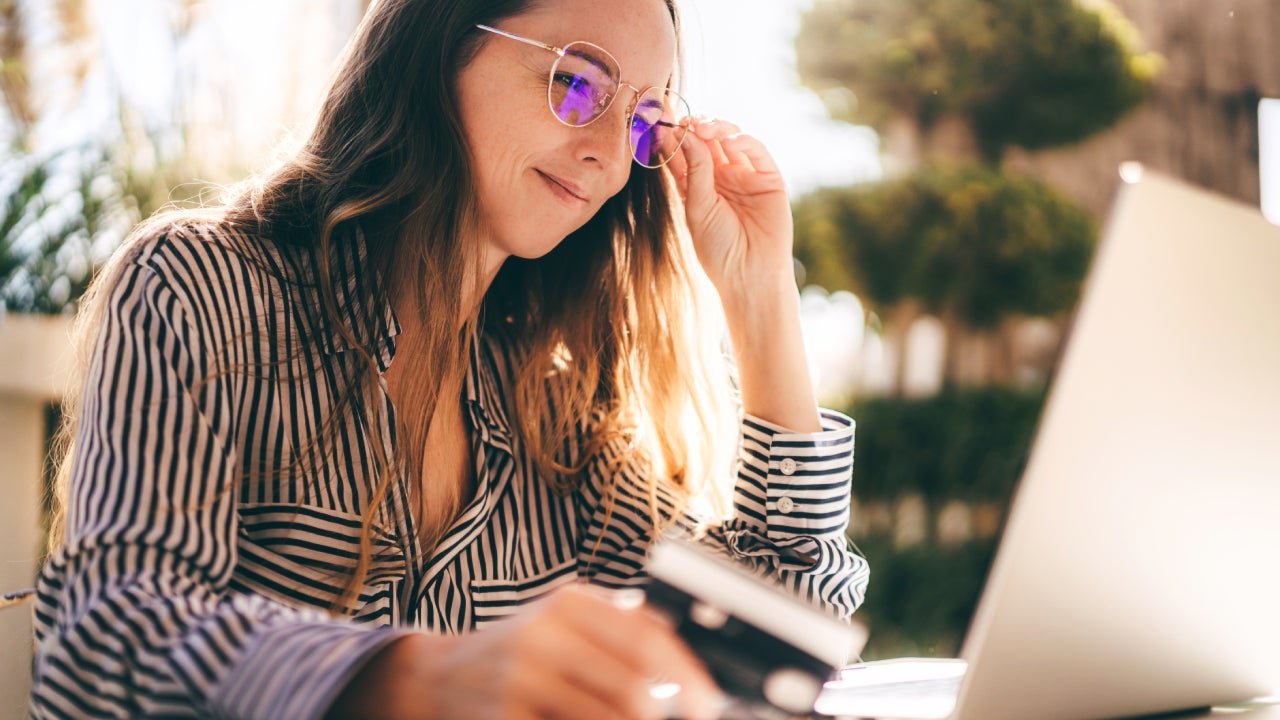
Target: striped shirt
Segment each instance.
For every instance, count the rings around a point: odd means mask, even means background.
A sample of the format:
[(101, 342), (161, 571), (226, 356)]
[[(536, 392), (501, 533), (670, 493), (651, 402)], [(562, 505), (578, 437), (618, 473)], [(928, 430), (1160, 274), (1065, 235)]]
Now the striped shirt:
[[(327, 613), (359, 556), (360, 523), (376, 482), (373, 442), (395, 454), (394, 409), (383, 391), (374, 434), (361, 406), (339, 403), (341, 379), (360, 371), (360, 356), (321, 321), (313, 270), (302, 252), (203, 230), (154, 238), (133, 247), (112, 287), (87, 376), (75, 449), (64, 546), (49, 559), (39, 578), (31, 713), (36, 717), (202, 716), (258, 718), (320, 718), (369, 655), (413, 628), (452, 633), (479, 629), (575, 578), (613, 587), (639, 583), (652, 535), (649, 480), (607, 447), (592, 459), (579, 488), (559, 494), (541, 479), (507, 415), (504, 398), (513, 378), (508, 344), (486, 332), (473, 347), (461, 397), (471, 431), (475, 492), (431, 555), (420, 553), (405, 481), (394, 485), (374, 523), (373, 558), (351, 618)], [(824, 411), (821, 433), (793, 433), (750, 415), (743, 418), (733, 517), (697, 536), (841, 615), (851, 614), (862, 600), (869, 571), (845, 543), (853, 453), (853, 422), (839, 413)], [(335, 251), (335, 276), (350, 279), (335, 289), (342, 310), (356, 339), (370, 344), (384, 373), (393, 359), (398, 326), (391, 312), (362, 314), (356, 298), (373, 297), (356, 272), (359, 248)], [(659, 482), (659, 507), (689, 534), (706, 525), (676, 507), (675, 494)], [(312, 442), (329, 419), (336, 423), (325, 445)]]

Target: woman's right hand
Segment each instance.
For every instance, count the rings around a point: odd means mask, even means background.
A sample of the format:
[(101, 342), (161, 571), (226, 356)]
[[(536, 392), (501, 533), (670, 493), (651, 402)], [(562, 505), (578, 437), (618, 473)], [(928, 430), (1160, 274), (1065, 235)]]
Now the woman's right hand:
[[(571, 584), (504, 621), (482, 631), (456, 636), (410, 635), (391, 644), (367, 664), (340, 696), (329, 717), (496, 720), (545, 718), (638, 720), (676, 717), (711, 720), (717, 716), (720, 694), (706, 670), (665, 620), (646, 607), (623, 604), (600, 589)], [(670, 701), (654, 700), (649, 689), (657, 682), (680, 684), (682, 690)]]

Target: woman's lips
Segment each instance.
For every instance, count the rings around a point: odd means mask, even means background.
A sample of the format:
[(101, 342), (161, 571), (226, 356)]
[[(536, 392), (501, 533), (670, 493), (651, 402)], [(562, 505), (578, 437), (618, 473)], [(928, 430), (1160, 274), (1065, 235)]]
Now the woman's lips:
[(565, 179), (537, 170), (536, 172), (541, 176), (554, 194), (569, 205), (577, 207), (589, 202), (580, 187)]

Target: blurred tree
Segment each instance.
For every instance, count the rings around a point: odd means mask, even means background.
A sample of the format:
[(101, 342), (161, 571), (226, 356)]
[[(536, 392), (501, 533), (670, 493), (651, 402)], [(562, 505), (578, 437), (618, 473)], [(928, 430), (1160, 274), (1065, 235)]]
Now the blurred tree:
[(1075, 143), (1112, 124), (1142, 101), (1163, 63), (1159, 55), (1143, 51), (1138, 33), (1119, 11), (1103, 0), (1092, 0), (1087, 8), (1071, 0), (818, 0), (803, 17), (796, 43), (799, 72), (803, 82), (822, 96), (834, 118), (872, 125), (883, 134), (904, 122), (915, 136), (923, 161), (937, 160), (930, 134), (948, 119), (961, 120), (961, 131), (972, 133), (972, 148), (986, 161), (997, 165), (1009, 145), (1032, 149)]
[[(948, 378), (955, 380), (955, 340), (967, 332), (992, 333), (1011, 315), (1051, 316), (1073, 308), (1092, 253), (1096, 231), (1091, 217), (1039, 181), (1008, 176), (981, 166), (953, 169), (929, 169), (901, 179), (880, 184), (821, 190), (795, 201), (796, 255), (807, 269), (810, 282), (858, 293), (889, 320), (885, 329), (896, 348), (905, 348), (904, 335), (915, 315), (922, 311), (939, 315), (948, 329)], [(906, 353), (898, 352), (900, 369)], [(1007, 364), (995, 374), (1008, 373)]]
[[(820, 95), (834, 118), (873, 126), (881, 135), (889, 182), (871, 186), (823, 190), (795, 201), (796, 251), (812, 282), (860, 293), (884, 318), (887, 344), (896, 350), (898, 396), (906, 368), (906, 334), (918, 314), (938, 314), (946, 328), (946, 386), (938, 396), (923, 399), (875, 398), (858, 404), (860, 460), (854, 478), (859, 498), (888, 507), (907, 494), (921, 497), (936, 510), (945, 503), (989, 505), (1006, 499), (1024, 464), (1043, 389), (955, 388), (961, 378), (1005, 386), (1013, 379), (1011, 328), (1019, 316), (1059, 316), (1074, 306), (1095, 243), (1096, 229), (1089, 215), (1042, 183), (999, 172), (1011, 147), (1030, 150), (1074, 144), (1112, 125), (1145, 100), (1165, 61), (1144, 49), (1139, 33), (1108, 0), (816, 0), (803, 17), (796, 41), (800, 79)], [(928, 544), (901, 549), (891, 531), (859, 538), (880, 573), (865, 606), (879, 644), (869, 654), (952, 654), (974, 605), (993, 545), (984, 539), (955, 548)], [(961, 372), (963, 350), (977, 347), (987, 361), (981, 373)]]
[(8, 115), (15, 127), (14, 136), (20, 138), (25, 136), (26, 130), (36, 118), (30, 95), (28, 72), (25, 62), (26, 37), (21, 4), (15, 0), (0, 1), (0, 88)]
[(1137, 161), (1152, 169), (1255, 205), (1260, 201), (1259, 99), (1280, 97), (1280, 4), (1275, 0), (1233, 0), (1229, 3), (1188, 0), (1110, 0), (1133, 20), (1147, 46), (1163, 55), (1166, 64), (1143, 107), (1115, 127), (1078, 146), (1029, 153), (1015, 148), (1005, 157), (1005, 166), (1039, 177), (1074, 196), (1099, 217), (1111, 206), (1116, 180), (1115, 168), (1123, 161)]
[(105, 149), (98, 147), (77, 147), (43, 158), (32, 155), (17, 155), (0, 164), (0, 260), (0, 309), (23, 312), (56, 313), (71, 308), (87, 286), (94, 268), (104, 261), (138, 219), (135, 195), (125, 188), (126, 179)]
[[(33, 13), (23, 13), (23, 3), (0, 1), (0, 87), (9, 124), (0, 123), (7, 135), (0, 157), (0, 310), (53, 313), (72, 309), (97, 268), (139, 219), (174, 201), (173, 188), (195, 173), (186, 154), (185, 129), (178, 111), (179, 126), (155, 128), (143, 121), (115, 86), (107, 93), (115, 122), (102, 127), (62, 123), (81, 131), (36, 140), (41, 122), (85, 113), (84, 103), (104, 102), (86, 83), (101, 81), (106, 58), (85, 0), (59, 0)], [(31, 59), (40, 57), (46, 70), (70, 81), (66, 93), (40, 98), (31, 93)], [(179, 40), (191, 32), (198, 2), (184, 0), (170, 19)], [(176, 200), (199, 195), (208, 183), (196, 183), (180, 191)]]

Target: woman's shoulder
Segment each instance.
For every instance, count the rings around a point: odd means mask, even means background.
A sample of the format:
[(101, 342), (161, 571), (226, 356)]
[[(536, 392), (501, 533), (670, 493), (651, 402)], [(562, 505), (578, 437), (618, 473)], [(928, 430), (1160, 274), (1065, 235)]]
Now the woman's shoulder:
[(112, 258), (97, 281), (101, 285), (95, 291), (106, 296), (106, 306), (122, 308), (153, 300), (176, 301), (181, 315), (203, 327), (224, 325), (220, 319), (243, 325), (234, 318), (248, 317), (258, 302), (268, 296), (281, 299), (289, 296), (282, 281), (297, 275), (292, 263), (283, 261), (282, 254), (268, 243), (242, 230), (215, 213), (175, 213), (151, 219), (138, 226)]
[(156, 216), (139, 224), (116, 252), (103, 273), (103, 284), (118, 286), (119, 280), (128, 273), (145, 272), (183, 296), (188, 291), (208, 292), (249, 286), (256, 292), (279, 295), (283, 285), (305, 284), (310, 271), (305, 248), (282, 247), (241, 222), (232, 220), (218, 210), (176, 212)]
[(120, 250), (122, 262), (146, 268), (182, 286), (201, 285), (232, 279), (246, 267), (278, 264), (277, 253), (263, 240), (241, 229), (217, 214), (202, 212), (152, 218), (139, 226)]

